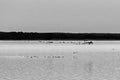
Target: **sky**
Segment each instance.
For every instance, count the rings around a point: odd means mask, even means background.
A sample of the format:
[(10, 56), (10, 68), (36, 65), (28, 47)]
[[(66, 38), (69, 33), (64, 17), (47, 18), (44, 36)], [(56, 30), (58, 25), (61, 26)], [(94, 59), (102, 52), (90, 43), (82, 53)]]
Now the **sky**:
[(106, 32), (104, 33), (113, 32), (120, 32), (120, 0), (0, 0), (0, 31), (15, 31), (34, 32), (83, 32), (81, 33), (86, 32), (101, 33)]

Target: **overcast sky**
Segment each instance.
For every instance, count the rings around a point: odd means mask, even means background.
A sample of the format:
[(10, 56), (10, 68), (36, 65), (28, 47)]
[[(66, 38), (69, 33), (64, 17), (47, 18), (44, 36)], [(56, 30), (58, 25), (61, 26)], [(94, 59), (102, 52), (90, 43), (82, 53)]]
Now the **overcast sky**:
[(0, 0), (0, 30), (3, 31), (28, 31), (47, 32), (120, 32), (120, 0)]

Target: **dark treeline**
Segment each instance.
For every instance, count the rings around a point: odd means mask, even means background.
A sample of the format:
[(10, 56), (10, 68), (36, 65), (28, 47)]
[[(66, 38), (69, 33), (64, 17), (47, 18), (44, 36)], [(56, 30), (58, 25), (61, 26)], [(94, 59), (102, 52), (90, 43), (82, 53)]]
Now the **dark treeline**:
[(0, 40), (120, 40), (120, 33), (44, 33), (30, 32), (0, 32)]

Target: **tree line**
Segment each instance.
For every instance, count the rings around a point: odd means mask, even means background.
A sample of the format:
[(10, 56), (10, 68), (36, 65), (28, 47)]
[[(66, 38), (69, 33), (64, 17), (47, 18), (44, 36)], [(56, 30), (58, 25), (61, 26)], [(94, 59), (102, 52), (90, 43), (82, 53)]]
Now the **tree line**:
[(0, 32), (0, 40), (120, 40), (120, 33), (53, 33), (55, 32), (51, 33), (45, 33), (31, 32)]

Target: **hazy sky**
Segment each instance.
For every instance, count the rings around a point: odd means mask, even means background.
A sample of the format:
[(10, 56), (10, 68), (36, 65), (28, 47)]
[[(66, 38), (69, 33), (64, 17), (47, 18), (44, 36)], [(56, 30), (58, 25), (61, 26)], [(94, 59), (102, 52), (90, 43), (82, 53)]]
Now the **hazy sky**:
[(58, 32), (56, 31), (63, 32), (120, 32), (120, 0), (0, 0), (0, 30), (3, 31), (29, 31), (48, 32)]

